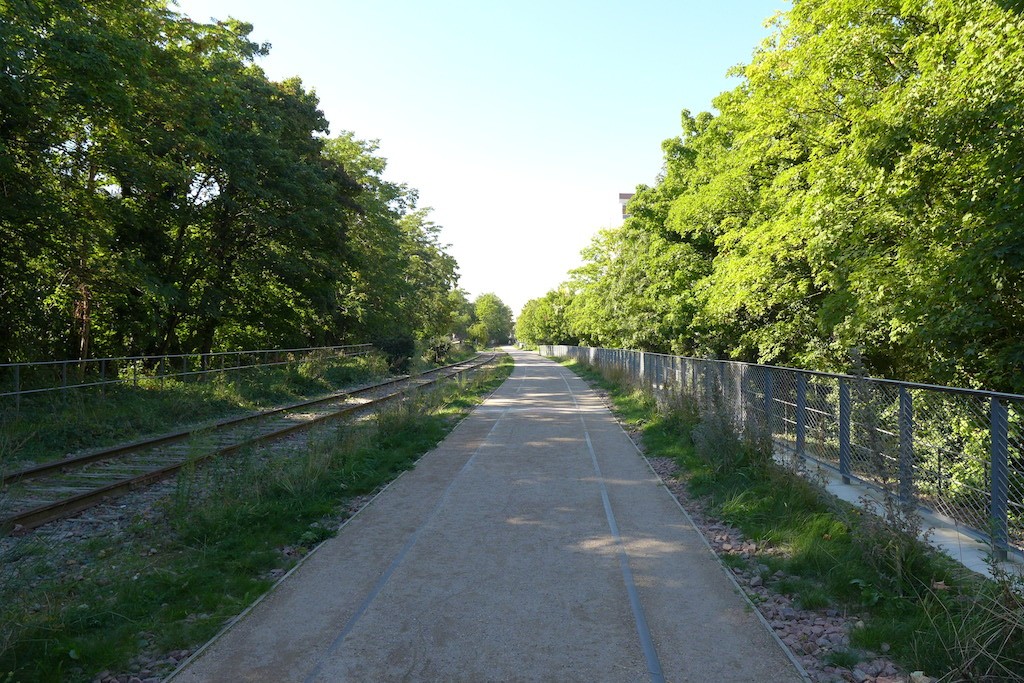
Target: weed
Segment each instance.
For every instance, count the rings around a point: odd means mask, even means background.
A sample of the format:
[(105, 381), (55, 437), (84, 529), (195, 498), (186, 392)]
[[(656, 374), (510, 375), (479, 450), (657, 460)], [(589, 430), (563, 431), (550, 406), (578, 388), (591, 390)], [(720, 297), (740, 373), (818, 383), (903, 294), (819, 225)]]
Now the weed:
[[(273, 571), (292, 567), (296, 558), (282, 549), (309, 549), (334, 534), (345, 498), (374, 490), (414, 463), (417, 457), (438, 442), (451, 427), (453, 416), (463, 414), (509, 375), (512, 362), (507, 358), (498, 369), (460, 385), (465, 393), (454, 395), (447, 389), (422, 395), (384, 416), (314, 435), (306, 449), (251, 449), (201, 468), (186, 467), (160, 513), (75, 548), (76, 576), (49, 564), (48, 554), (27, 544), (0, 559), (0, 671), (14, 671), (13, 679), (26, 682), (55, 680), (88, 681), (100, 670), (126, 670), (130, 660), (141, 652), (152, 655), (196, 646), (271, 586)], [(457, 402), (461, 408), (449, 408), (445, 401)], [(19, 552), (21, 560), (15, 563), (9, 559)]]
[(798, 595), (798, 603), (803, 609), (812, 610), (824, 609), (832, 604), (831, 596), (825, 588), (820, 586), (813, 586)]
[(1024, 680), (1024, 576), (1009, 572), (994, 562), (990, 566), (996, 581), (990, 582), (973, 581), (973, 591), (965, 592), (951, 591), (944, 582), (933, 583), (929, 603), (934, 608), (929, 611), (931, 627), (939, 637), (954, 666), (948, 676), (951, 680), (1018, 681)]
[(83, 389), (60, 394), (26, 395), (19, 410), (8, 407), (0, 411), (0, 468), (11, 468), (18, 463), (47, 461), (76, 451), (121, 443), (185, 427), (195, 427), (210, 421), (325, 394), (387, 374), (387, 368), (381, 356), (339, 357), (313, 356), (300, 363), (209, 375), (200, 380), (168, 379), (162, 382), (143, 381), (138, 385), (124, 384), (105, 387), (103, 391)]
[(310, 525), (309, 529), (302, 534), (299, 538), (299, 544), (309, 547), (312, 547), (329, 538), (335, 535), (336, 530), (328, 527), (319, 522), (315, 522)]
[(725, 554), (721, 556), (722, 563), (731, 568), (738, 569), (744, 569), (748, 566), (748, 562), (739, 555), (731, 554)]
[(827, 656), (827, 661), (834, 666), (849, 669), (853, 669), (860, 660), (860, 656), (854, 651), (847, 649), (835, 649)]
[(861, 605), (869, 607), (874, 606), (882, 599), (883, 595), (871, 582), (858, 578), (854, 578), (848, 582), (855, 590), (859, 591)]

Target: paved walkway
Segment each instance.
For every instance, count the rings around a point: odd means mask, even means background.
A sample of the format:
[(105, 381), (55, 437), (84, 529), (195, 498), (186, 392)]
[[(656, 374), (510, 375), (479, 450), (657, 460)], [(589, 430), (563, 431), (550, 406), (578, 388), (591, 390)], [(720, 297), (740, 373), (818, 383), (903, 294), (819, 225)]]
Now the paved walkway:
[(189, 681), (793, 681), (801, 679), (783, 651), (740, 596), (674, 502), (598, 398), (582, 381), (556, 364), (532, 354), (514, 353), (517, 366), (511, 378), (435, 449), (344, 526), (249, 612), (171, 678), (177, 683)]

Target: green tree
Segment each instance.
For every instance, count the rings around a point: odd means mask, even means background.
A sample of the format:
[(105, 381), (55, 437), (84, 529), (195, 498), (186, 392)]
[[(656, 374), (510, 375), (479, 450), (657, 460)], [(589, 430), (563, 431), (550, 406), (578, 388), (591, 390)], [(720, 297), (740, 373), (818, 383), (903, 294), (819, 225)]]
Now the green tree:
[(600, 233), (584, 254), (585, 265), (571, 274), (570, 326), (582, 342), (841, 370), (849, 369), (852, 354), (865, 360), (873, 374), (1024, 391), (1024, 341), (1014, 332), (1024, 325), (1021, 274), (1024, 263), (1024, 195), (1020, 163), (1024, 150), (1024, 16), (1009, 4), (987, 0), (801, 0), (775, 20), (775, 33), (759, 47), (750, 65), (736, 71), (742, 84), (714, 100), (718, 115), (683, 112), (681, 136), (664, 142), (665, 168), (655, 186), (638, 188), (623, 227)]
[(564, 286), (549, 292), (543, 297), (526, 302), (515, 322), (515, 335), (517, 340), (529, 344), (576, 344), (580, 341), (571, 330), (567, 314), (573, 299), (573, 293)]
[(112, 237), (109, 218), (111, 196), (106, 187), (108, 166), (117, 161), (114, 152), (102, 143), (100, 131), (109, 131), (132, 112), (132, 94), (146, 78), (137, 67), (152, 55), (150, 38), (167, 18), (162, 2), (90, 2), (15, 0), (0, 4), (0, 148), (0, 239), (4, 242), (0, 264), (0, 349), (9, 358), (84, 356), (90, 353), (94, 291), (110, 274), (107, 264)]
[(454, 289), (449, 294), (449, 306), (452, 312), (452, 335), (459, 339), (469, 339), (469, 329), (475, 320), (475, 309), (472, 303), (468, 300), (466, 292), (461, 289)]
[(457, 264), (439, 241), (440, 228), (429, 219), (429, 210), (416, 207), (416, 193), (405, 185), (384, 180), (386, 160), (376, 155), (377, 141), (360, 141), (349, 131), (326, 142), (325, 156), (343, 167), (359, 184), (360, 188), (352, 214), (345, 275), (338, 282), (341, 305), (341, 323), (364, 339), (406, 336), (420, 340), (450, 336), (463, 323), (459, 318), (461, 303), (456, 294)]
[(424, 338), (448, 334), (454, 323), (456, 264), (439, 241), (439, 230), (415, 204), (415, 191), (383, 180), (384, 160), (373, 156), (374, 144), (357, 141), (350, 133), (327, 141), (327, 124), (315, 98), (297, 78), (271, 82), (254, 61), (268, 49), (249, 40), (251, 26), (236, 20), (203, 24), (179, 16), (161, 0), (88, 2), (15, 0), (0, 4), (0, 97), (5, 104), (0, 111), (0, 225), (0, 349), (11, 359), (213, 350), (217, 348), (331, 343), (390, 335)]
[(509, 342), (513, 332), (512, 311), (498, 296), (492, 293), (486, 293), (479, 296), (474, 302), (475, 314), (478, 323), (470, 328), (470, 334), (478, 341), (482, 340), (484, 345), (504, 344)]

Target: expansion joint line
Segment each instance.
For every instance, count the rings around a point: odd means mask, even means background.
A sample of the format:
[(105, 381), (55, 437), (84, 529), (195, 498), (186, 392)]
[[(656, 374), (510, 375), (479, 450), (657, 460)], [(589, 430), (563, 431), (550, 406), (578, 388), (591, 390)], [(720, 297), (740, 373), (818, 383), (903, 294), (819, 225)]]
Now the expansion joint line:
[(640, 599), (629, 563), (629, 558), (613, 512), (606, 484), (583, 415), (576, 397), (566, 377), (562, 373), (562, 378), (570, 395), (580, 419), (586, 443), (598, 483), (609, 529), (617, 548), (617, 554), (625, 587), (633, 614), (638, 635), (647, 665), (651, 683), (665, 683), (665, 678)]
[(438, 501), (409, 538), (367, 594), (364, 599), (320, 658), (317, 664), (304, 678), (304, 683), (311, 683), (319, 677), (328, 659), (338, 648), (347, 636), (352, 632), (359, 621), (382, 591), (394, 573), (415, 545), (425, 528), (429, 526), (447, 501), (456, 483), (471, 467), (476, 458), (497, 427), (509, 412), (507, 407), (498, 416), (491, 428), (472, 454), (448, 484)]

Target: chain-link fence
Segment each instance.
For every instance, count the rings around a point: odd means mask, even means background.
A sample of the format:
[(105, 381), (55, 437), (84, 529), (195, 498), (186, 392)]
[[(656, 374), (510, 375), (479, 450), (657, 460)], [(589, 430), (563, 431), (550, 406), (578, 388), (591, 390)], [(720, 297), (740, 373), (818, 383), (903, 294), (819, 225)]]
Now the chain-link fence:
[(192, 377), (300, 362), (311, 357), (366, 355), (374, 349), (370, 344), (340, 346), (250, 350), (209, 353), (177, 354), (0, 364), (0, 401), (18, 407), (23, 396), (118, 384), (138, 384), (148, 382), (161, 382), (167, 379)]
[(691, 398), (704, 410), (713, 409), (716, 400), (726, 407), (739, 427), (759, 430), (772, 439), (778, 449), (832, 466), (847, 484), (853, 479), (886, 489), (903, 502), (916, 502), (980, 533), (989, 541), (997, 558), (1005, 559), (1009, 547), (1024, 548), (1024, 396), (716, 360), (689, 358), (625, 350), (559, 346), (540, 346), (541, 355), (573, 359), (619, 373), (663, 396), (674, 392)]

